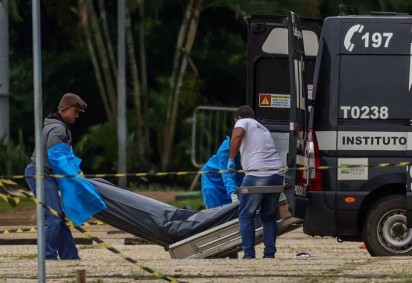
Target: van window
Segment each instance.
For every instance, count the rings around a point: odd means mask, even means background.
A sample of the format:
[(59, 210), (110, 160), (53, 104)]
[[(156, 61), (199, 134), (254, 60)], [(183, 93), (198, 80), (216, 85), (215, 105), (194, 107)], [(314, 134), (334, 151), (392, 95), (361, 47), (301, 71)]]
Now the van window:
[(255, 86), (256, 104), (258, 107), (256, 113), (257, 119), (261, 121), (289, 121), (290, 98), (289, 89), (289, 78), (288, 57), (282, 58), (267, 58), (261, 59), (259, 63), (256, 66), (256, 82)]
[[(289, 123), (290, 115), (290, 91), (289, 72), (288, 57), (274, 57), (272, 58), (263, 58), (256, 64), (255, 81), (256, 81), (254, 93), (255, 93), (255, 102), (258, 107), (256, 107), (256, 116), (258, 120), (264, 122)], [(315, 59), (307, 58), (305, 61), (305, 80), (309, 88), (311, 89), (313, 80), (313, 76), (315, 65)]]
[[(285, 28), (274, 28), (270, 33), (262, 46), (262, 50), (269, 54), (288, 55), (288, 30)], [(318, 51), (318, 38), (315, 32), (307, 30), (303, 30), (303, 36), (305, 52), (305, 56), (316, 56)]]
[[(290, 115), (290, 86), (288, 52), (288, 31), (284, 23), (284, 17), (279, 17), (260, 15), (248, 17), (248, 60), (247, 93), (247, 104), (251, 105), (255, 111), (257, 120), (263, 123), (272, 130), (277, 129), (288, 130)], [(321, 28), (322, 21), (314, 19), (303, 19), (303, 38), (305, 50), (305, 78), (308, 89), (312, 90), (314, 67), (319, 45), (318, 40)]]

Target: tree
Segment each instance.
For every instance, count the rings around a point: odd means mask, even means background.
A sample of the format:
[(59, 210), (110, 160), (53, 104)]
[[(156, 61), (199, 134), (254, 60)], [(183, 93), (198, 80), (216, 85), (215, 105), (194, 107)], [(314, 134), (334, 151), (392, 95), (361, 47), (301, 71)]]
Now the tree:
[(9, 48), (8, 15), (8, 0), (0, 0), (0, 139), (8, 141), (10, 134), (9, 127), (10, 129), (9, 104)]
[(180, 94), (187, 66), (190, 60), (190, 55), (196, 35), (198, 24), (200, 11), (202, 6), (202, 0), (189, 0), (184, 18), (178, 34), (172, 73), (170, 80), (170, 94), (168, 100), (163, 143), (162, 162), (161, 164), (162, 170), (166, 170), (169, 163), (171, 149), (174, 140), (178, 109)]
[(196, 73), (196, 68), (190, 56), (196, 36), (199, 23), (200, 13), (206, 9), (218, 7), (228, 7), (237, 10), (242, 17), (248, 12), (257, 11), (260, 9), (269, 9), (274, 6), (268, 3), (270, 1), (252, 1), (240, 0), (236, 1), (232, 0), (217, 0), (213, 1), (189, 0), (184, 15), (177, 38), (172, 73), (170, 77), (170, 88), (168, 100), (163, 139), (163, 148), (161, 158), (161, 166), (162, 170), (166, 170), (169, 165), (175, 135), (177, 118), (179, 111), (179, 104), (182, 87), (188, 64)]
[(116, 122), (117, 112), (117, 104), (115, 83), (117, 76), (117, 66), (114, 59), (113, 50), (108, 30), (105, 10), (104, 5), (104, 0), (99, 0), (99, 8), (101, 20), (101, 25), (100, 26), (95, 8), (93, 4), (92, 0), (79, 0), (79, 15), (88, 49), (95, 73), (96, 79), (99, 89), (100, 97), (101, 97), (108, 120), (112, 123)]

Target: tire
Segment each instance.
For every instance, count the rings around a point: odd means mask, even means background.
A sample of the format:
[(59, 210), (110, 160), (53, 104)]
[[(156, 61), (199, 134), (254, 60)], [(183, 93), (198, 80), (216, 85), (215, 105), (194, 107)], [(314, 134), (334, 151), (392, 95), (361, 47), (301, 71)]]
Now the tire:
[(404, 195), (390, 195), (378, 201), (370, 210), (367, 216), (363, 229), (363, 240), (367, 249), (371, 256), (407, 256), (412, 255), (412, 229), (408, 229), (406, 225), (406, 200)]

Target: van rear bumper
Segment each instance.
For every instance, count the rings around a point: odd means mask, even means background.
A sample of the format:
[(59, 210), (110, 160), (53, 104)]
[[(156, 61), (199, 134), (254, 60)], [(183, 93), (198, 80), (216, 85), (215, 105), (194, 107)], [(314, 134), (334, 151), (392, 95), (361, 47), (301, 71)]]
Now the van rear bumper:
[[(336, 218), (334, 206), (336, 194), (336, 192), (333, 191), (329, 192), (309, 192), (308, 197), (305, 201), (306, 206), (305, 209), (305, 217), (303, 223), (303, 229), (304, 233), (313, 236), (336, 236), (337, 232), (336, 227)], [(327, 204), (332, 204), (332, 208), (330, 205)]]

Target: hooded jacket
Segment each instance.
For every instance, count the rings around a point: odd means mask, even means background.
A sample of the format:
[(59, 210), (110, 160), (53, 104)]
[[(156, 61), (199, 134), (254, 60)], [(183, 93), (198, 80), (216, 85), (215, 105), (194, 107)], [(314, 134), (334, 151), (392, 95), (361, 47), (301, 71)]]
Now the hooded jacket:
[[(44, 154), (44, 174), (55, 174), (67, 176), (75, 176), (77, 177), (70, 177), (56, 178), (61, 194), (62, 203), (63, 209), (66, 215), (75, 225), (80, 226), (88, 219), (95, 214), (107, 208), (106, 204), (93, 185), (87, 179), (77, 176), (82, 173), (80, 167), (81, 159), (75, 156), (72, 148), (70, 144), (72, 140), (71, 133), (60, 114), (58, 112), (49, 115), (45, 120), (42, 133)], [(31, 160), (35, 163), (35, 153), (33, 153)]]
[[(44, 121), (44, 126), (42, 132), (43, 149), (44, 159), (44, 164), (45, 174), (52, 174), (51, 167), (48, 158), (48, 150), (55, 145), (59, 143), (64, 143), (68, 145), (72, 142), (71, 132), (61, 116), (58, 112), (47, 115)], [(34, 150), (31, 159), (33, 163), (36, 163), (36, 158), (35, 154), (36, 150)]]

